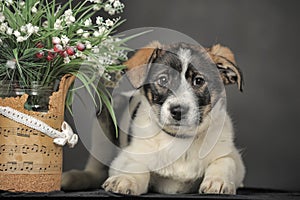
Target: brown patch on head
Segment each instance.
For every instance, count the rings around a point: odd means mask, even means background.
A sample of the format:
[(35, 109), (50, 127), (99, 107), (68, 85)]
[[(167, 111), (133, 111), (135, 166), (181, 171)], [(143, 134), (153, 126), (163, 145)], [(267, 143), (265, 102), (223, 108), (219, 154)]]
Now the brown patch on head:
[(222, 46), (219, 44), (212, 46), (208, 52), (213, 58), (218, 59), (218, 57), (222, 57), (226, 58), (226, 59), (234, 64), (236, 64), (233, 52), (227, 47)]
[(128, 60), (123, 64), (127, 67), (127, 70), (130, 70), (134, 68), (139, 67), (143, 65), (148, 64), (149, 61), (154, 50), (158, 48), (160, 48), (163, 46), (157, 41), (155, 41), (140, 49)]
[(157, 51), (161, 46), (159, 42), (155, 41), (148, 45), (141, 49), (140, 49), (127, 61), (123, 64), (127, 67), (127, 76), (132, 84), (135, 88), (139, 88), (142, 84), (147, 74), (148, 69), (148, 65), (152, 60), (156, 58), (158, 52)]

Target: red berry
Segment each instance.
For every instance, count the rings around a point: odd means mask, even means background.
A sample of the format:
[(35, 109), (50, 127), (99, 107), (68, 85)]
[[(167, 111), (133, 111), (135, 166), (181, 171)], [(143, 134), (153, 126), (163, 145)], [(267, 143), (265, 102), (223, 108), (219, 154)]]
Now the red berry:
[(38, 48), (43, 48), (44, 46), (44, 44), (42, 42), (38, 42), (35, 46)]
[(54, 59), (55, 55), (53, 53), (49, 52), (48, 53), (46, 58), (48, 61), (52, 61)]
[(61, 52), (63, 49), (62, 45), (58, 44), (55, 44), (53, 50), (56, 52)]
[(45, 52), (41, 51), (37, 53), (36, 52), (36, 57), (40, 59), (44, 57), (44, 53)]
[(80, 51), (84, 51), (86, 47), (85, 46), (84, 44), (80, 43), (77, 44), (77, 49)]
[(72, 47), (67, 47), (66, 50), (67, 54), (71, 56), (75, 54), (75, 49)]
[(60, 56), (64, 57), (64, 58), (68, 56), (67, 52), (65, 51), (60, 51), (59, 54)]

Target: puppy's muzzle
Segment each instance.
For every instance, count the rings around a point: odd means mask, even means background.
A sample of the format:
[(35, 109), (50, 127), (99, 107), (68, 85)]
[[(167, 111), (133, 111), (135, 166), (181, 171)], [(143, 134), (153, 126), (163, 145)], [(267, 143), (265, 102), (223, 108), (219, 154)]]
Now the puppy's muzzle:
[(177, 104), (178, 105), (171, 105), (170, 107), (170, 111), (171, 115), (174, 120), (179, 121), (185, 118), (186, 118), (186, 116), (189, 110), (189, 106), (185, 105), (181, 105)]

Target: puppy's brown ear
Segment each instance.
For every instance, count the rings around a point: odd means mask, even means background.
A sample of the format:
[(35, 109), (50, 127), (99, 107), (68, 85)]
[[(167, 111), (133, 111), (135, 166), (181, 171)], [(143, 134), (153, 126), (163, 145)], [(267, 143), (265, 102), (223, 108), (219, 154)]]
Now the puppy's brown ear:
[(160, 44), (157, 42), (153, 42), (143, 48), (138, 50), (131, 58), (124, 63), (124, 64), (127, 68), (127, 72), (126, 73), (129, 80), (133, 86), (133, 87), (137, 88), (141, 87), (145, 80), (148, 73), (149, 67), (149, 66), (157, 56), (160, 50), (160, 48), (159, 50)]
[(243, 91), (243, 83), (244, 85), (243, 75), (241, 71), (237, 66), (235, 60), (234, 55), (230, 49), (219, 44), (217, 44), (207, 49), (207, 50), (210, 55), (212, 59), (216, 64), (219, 70), (222, 79), (225, 85), (230, 84), (237, 84), (240, 91)]

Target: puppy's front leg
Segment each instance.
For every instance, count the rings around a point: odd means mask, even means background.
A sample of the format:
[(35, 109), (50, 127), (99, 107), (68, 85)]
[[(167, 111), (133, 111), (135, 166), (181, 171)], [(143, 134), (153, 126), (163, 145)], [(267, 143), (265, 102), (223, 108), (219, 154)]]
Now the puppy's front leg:
[(242, 180), (244, 176), (245, 170), (240, 156), (236, 150), (234, 152), (227, 156), (219, 158), (211, 163), (206, 170), (203, 181), (200, 186), (199, 193), (212, 193), (231, 194), (235, 194), (237, 188), (242, 184)]
[[(118, 156), (113, 162), (110, 168), (109, 174), (109, 178), (106, 180), (102, 186), (106, 191), (123, 194), (139, 195), (142, 194), (147, 193), (150, 179), (150, 173), (146, 167), (142, 164), (128, 158), (122, 156)], [(121, 171), (116, 169), (121, 169)]]
[(138, 195), (142, 194), (147, 193), (148, 189), (149, 179), (150, 181), (150, 175), (149, 173), (135, 174), (127, 174), (123, 173), (125, 174), (119, 174), (112, 176), (109, 177), (105, 182), (102, 187), (107, 191), (116, 193), (125, 194)]

